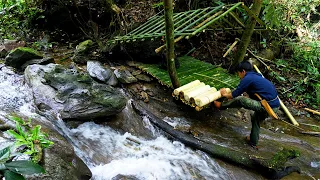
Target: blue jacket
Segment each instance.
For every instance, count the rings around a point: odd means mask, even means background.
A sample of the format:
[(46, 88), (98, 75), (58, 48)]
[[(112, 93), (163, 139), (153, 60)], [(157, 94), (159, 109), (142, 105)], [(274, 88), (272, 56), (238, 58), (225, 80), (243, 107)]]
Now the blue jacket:
[(264, 78), (261, 74), (251, 71), (249, 71), (240, 82), (236, 90), (235, 89), (232, 93), (233, 98), (234, 98), (240, 95), (245, 92), (249, 95), (250, 98), (260, 101), (259, 100), (254, 94), (257, 93), (263, 99), (267, 100), (272, 109), (280, 106), (280, 103), (278, 97), (277, 99), (278, 94), (274, 85), (268, 80)]

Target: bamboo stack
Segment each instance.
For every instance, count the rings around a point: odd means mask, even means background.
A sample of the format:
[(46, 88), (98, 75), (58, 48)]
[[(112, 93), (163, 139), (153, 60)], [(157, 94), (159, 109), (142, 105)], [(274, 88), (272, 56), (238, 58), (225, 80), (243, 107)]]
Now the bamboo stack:
[[(192, 106), (190, 107), (195, 107), (196, 111), (201, 111), (203, 108), (207, 106), (212, 102), (222, 97), (220, 91), (217, 91), (217, 89), (208, 85), (206, 85), (198, 80), (196, 80), (189, 83), (174, 90), (172, 94), (176, 99), (179, 99), (186, 104)], [(227, 91), (231, 92), (232, 91), (228, 88), (227, 87)]]

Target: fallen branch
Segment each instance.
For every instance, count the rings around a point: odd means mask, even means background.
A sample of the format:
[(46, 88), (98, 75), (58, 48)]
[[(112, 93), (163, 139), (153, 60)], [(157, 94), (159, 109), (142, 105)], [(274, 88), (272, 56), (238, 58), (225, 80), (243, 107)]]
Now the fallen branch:
[[(278, 152), (274, 157), (268, 160), (261, 159), (261, 158), (238, 151), (234, 150), (234, 149), (214, 144), (206, 142), (200, 141), (192, 136), (184, 133), (175, 129), (167, 123), (153, 114), (144, 106), (137, 102), (133, 102), (132, 105), (133, 109), (141, 116), (146, 116), (153, 125), (161, 129), (171, 137), (175, 139), (192, 148), (200, 150), (212, 156), (225, 160), (234, 164), (242, 166), (259, 171), (260, 173), (268, 178), (275, 179), (279, 179), (293, 172), (300, 172), (300, 170), (297, 166), (284, 167), (285, 162), (290, 159), (294, 158), (298, 156), (297, 152), (293, 150), (286, 150)], [(281, 160), (276, 159), (281, 153)]]

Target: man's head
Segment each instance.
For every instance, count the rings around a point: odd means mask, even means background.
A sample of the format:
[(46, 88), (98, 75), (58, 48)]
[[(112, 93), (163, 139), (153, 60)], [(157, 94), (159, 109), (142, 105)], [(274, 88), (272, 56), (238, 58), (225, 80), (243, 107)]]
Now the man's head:
[(250, 62), (246, 61), (242, 61), (241, 64), (240, 62), (236, 68), (236, 72), (237, 71), (240, 78), (242, 79), (246, 74), (246, 72), (252, 71), (253, 69), (252, 64)]

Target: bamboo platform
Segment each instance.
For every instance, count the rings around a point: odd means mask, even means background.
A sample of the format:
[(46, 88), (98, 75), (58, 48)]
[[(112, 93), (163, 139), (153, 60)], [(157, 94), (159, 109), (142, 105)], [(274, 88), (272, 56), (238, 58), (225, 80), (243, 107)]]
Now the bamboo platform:
[[(204, 94), (211, 91), (210, 96), (218, 90), (223, 87), (231, 89), (235, 89), (239, 82), (238, 76), (230, 74), (224, 69), (218, 66), (215, 66), (209, 63), (204, 62), (188, 56), (183, 57), (179, 57), (178, 59), (180, 63), (180, 68), (177, 69), (177, 75), (179, 79), (181, 86), (182, 87), (194, 81), (197, 81), (197, 85), (193, 84), (193, 86), (197, 86), (199, 89), (192, 90), (186, 94), (182, 93), (173, 93), (178, 90), (176, 88), (172, 94), (175, 98), (179, 99), (186, 104), (196, 108), (196, 110), (201, 110), (207, 106), (208, 104), (203, 105), (203, 103), (200, 105), (196, 105), (196, 100), (194, 97), (199, 94)], [(159, 83), (173, 89), (169, 75), (167, 70), (160, 68), (160, 64), (147, 64), (138, 62), (132, 63), (132, 65), (151, 75), (159, 81)], [(203, 102), (206, 100), (202, 100)]]

